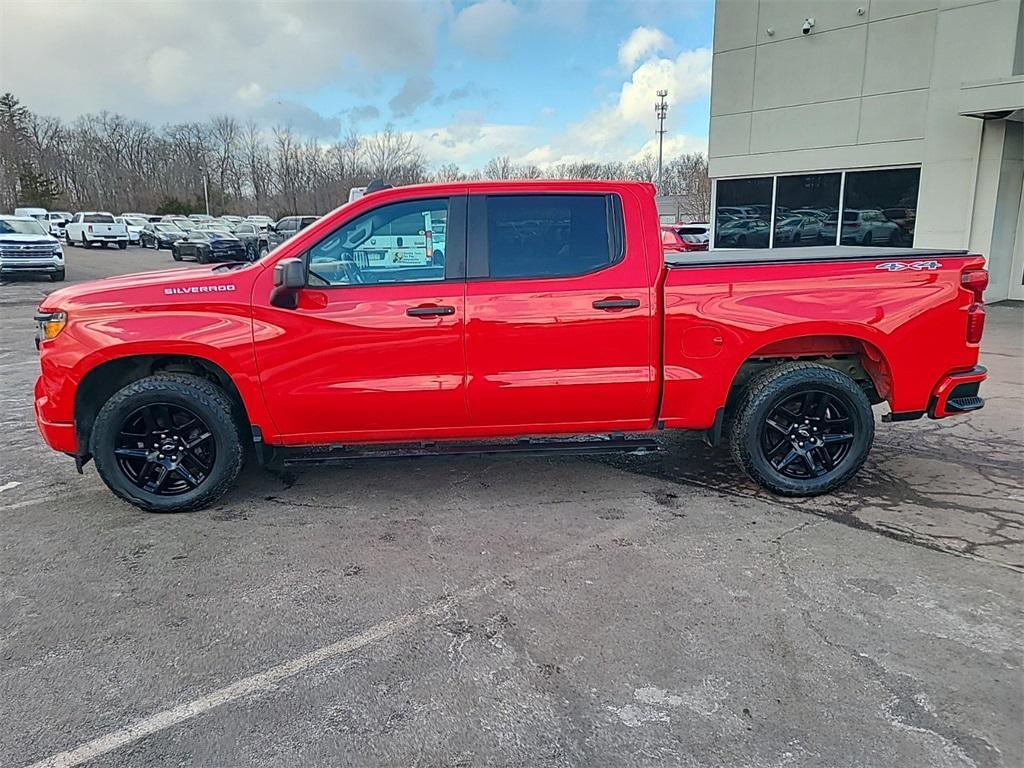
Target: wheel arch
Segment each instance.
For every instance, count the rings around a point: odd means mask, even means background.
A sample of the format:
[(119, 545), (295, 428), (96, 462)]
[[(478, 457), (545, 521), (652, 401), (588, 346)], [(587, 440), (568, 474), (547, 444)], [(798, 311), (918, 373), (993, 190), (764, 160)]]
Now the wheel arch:
[(88, 453), (93, 426), (97, 415), (102, 407), (112, 395), (130, 383), (157, 373), (170, 372), (191, 374), (215, 384), (227, 393), (234, 407), (234, 416), (245, 437), (249, 438), (250, 422), (245, 402), (235, 382), (222, 366), (203, 356), (191, 354), (132, 354), (111, 359), (97, 365), (89, 370), (80, 381), (75, 391), (74, 412), (75, 429), (80, 453)]
[(729, 402), (734, 402), (751, 378), (766, 369), (791, 361), (817, 362), (844, 373), (861, 385), (872, 404), (892, 400), (893, 379), (891, 366), (879, 346), (869, 339), (850, 333), (809, 333), (776, 339), (762, 345), (744, 359), (734, 375), (730, 389)]

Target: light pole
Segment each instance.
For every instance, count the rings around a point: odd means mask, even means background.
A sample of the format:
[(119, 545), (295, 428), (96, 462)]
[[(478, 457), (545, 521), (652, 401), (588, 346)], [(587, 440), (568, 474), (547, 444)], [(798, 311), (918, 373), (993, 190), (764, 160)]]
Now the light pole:
[(658, 194), (662, 193), (663, 142), (665, 130), (664, 124), (667, 114), (668, 106), (666, 97), (669, 91), (662, 89), (655, 92), (659, 99), (655, 106), (655, 112), (658, 122), (658, 128), (655, 130), (658, 135), (658, 155), (657, 184)]
[(205, 212), (208, 217), (210, 214), (210, 208), (208, 190), (208, 186), (206, 169), (202, 167), (199, 169), (202, 176), (205, 207)]

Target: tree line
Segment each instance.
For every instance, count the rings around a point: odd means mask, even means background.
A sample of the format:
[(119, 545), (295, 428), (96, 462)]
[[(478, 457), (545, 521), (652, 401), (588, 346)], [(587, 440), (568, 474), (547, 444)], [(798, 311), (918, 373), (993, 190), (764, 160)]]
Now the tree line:
[[(222, 114), (207, 121), (156, 126), (109, 112), (84, 115), (70, 123), (33, 113), (11, 93), (0, 95), (0, 211), (29, 205), (55, 209), (185, 213), (205, 210), (203, 183), (205, 177), (212, 211), (218, 214), (265, 214), (275, 217), (303, 213), (323, 214), (347, 200), (350, 189), (380, 178), (396, 185), (433, 181), (560, 178), (654, 181), (658, 162), (652, 154), (630, 162), (570, 162), (546, 167), (517, 163), (507, 156), (494, 157), (482, 169), (466, 170), (451, 162), (432, 168), (414, 136), (389, 128), (364, 136), (353, 131), (339, 141), (327, 142), (303, 136), (287, 126), (268, 127)], [(684, 195), (680, 213), (705, 221), (711, 203), (706, 158), (697, 152), (669, 159), (663, 166), (662, 194)]]

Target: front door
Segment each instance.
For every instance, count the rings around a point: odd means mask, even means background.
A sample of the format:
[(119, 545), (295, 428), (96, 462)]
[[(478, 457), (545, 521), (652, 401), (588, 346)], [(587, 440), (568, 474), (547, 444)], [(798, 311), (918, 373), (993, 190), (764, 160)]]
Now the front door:
[(256, 354), (264, 395), (274, 423), (286, 444), (415, 439), (466, 426), (464, 330), (465, 304), (465, 196), (385, 203), (339, 226), (306, 251), (307, 286), (300, 290), (297, 309), (282, 309), (269, 305), (269, 286), (261, 284), (254, 296), (254, 330)]
[(467, 359), (470, 420), (477, 431), (498, 435), (561, 432), (597, 432), (651, 428), (657, 404), (651, 290), (641, 238), (635, 238), (628, 253), (623, 231), (623, 201), (616, 195), (586, 194), (515, 194), (470, 197), (469, 278), (467, 285)]

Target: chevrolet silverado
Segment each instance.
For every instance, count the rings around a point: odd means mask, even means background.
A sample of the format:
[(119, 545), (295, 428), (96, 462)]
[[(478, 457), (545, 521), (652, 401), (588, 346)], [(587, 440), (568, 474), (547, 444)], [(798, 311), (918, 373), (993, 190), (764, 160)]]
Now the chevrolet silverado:
[(947, 417), (981, 408), (979, 348), (985, 317), (982, 295), (988, 281), (982, 257), (959, 251), (840, 247), (664, 254), (653, 186), (627, 182), (531, 181), (436, 184), (385, 189), (367, 194), (314, 222), (258, 261), (115, 277), (60, 289), (44, 299), (37, 316), (41, 369), (34, 401), (39, 428), (50, 447), (74, 457), (79, 469), (92, 458), (103, 481), (121, 498), (150, 511), (181, 511), (206, 506), (233, 486), (248, 443), (260, 463), (317, 463), (368, 456), (423, 453), (648, 450), (660, 430), (698, 430), (711, 445), (727, 437), (735, 461), (754, 480), (777, 494), (803, 496), (828, 492), (847, 482), (867, 459), (876, 427), (871, 406), (886, 403), (885, 422)]

